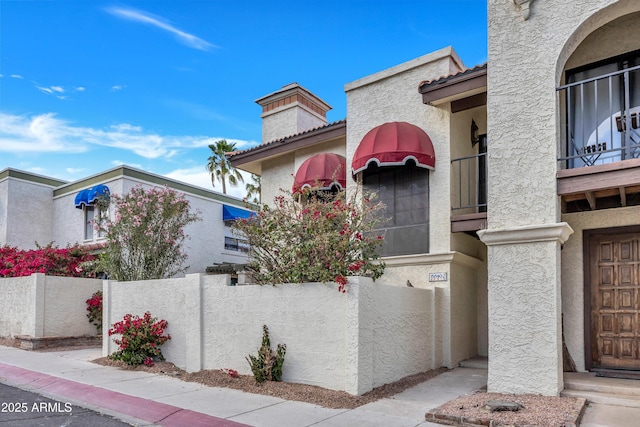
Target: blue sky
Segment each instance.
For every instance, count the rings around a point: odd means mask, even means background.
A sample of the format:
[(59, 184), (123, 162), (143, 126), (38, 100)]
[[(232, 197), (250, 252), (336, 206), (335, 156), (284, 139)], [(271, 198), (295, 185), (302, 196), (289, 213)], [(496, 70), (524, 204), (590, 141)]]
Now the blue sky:
[[(205, 165), (210, 151), (207, 145), (223, 138), (235, 142), (239, 148), (248, 148), (261, 142), (260, 107), (253, 101), (294, 81), (315, 93), (334, 108), (327, 114), (330, 122), (346, 117), (344, 84), (451, 44), (469, 68), (486, 61), (486, 0), (377, 0), (293, 1), (197, 0), (104, 2), (100, 0), (63, 0), (45, 1), (1, 0), (0, 5), (0, 169), (11, 167), (71, 181), (123, 164), (211, 188)], [(228, 193), (243, 196), (241, 188)]]

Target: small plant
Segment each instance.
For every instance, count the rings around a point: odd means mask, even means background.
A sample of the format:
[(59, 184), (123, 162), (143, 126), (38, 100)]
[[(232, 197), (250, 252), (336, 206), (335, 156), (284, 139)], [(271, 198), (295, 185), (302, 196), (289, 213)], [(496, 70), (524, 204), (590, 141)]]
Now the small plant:
[(228, 375), (232, 378), (238, 378), (239, 376), (239, 374), (237, 370), (225, 368), (224, 369), (220, 369), (220, 371)]
[(102, 333), (102, 307), (103, 295), (102, 291), (97, 291), (92, 295), (90, 299), (86, 300), (88, 314), (87, 315), (89, 322), (96, 326), (98, 335)]
[(268, 329), (266, 325), (263, 325), (263, 335), (261, 347), (259, 348), (257, 357), (249, 355), (246, 358), (251, 368), (256, 383), (261, 383), (265, 381), (282, 381), (282, 368), (286, 351), (286, 344), (278, 344), (275, 354), (271, 348)]
[(115, 323), (108, 332), (109, 336), (117, 334), (121, 335), (121, 339), (114, 339), (114, 342), (119, 345), (119, 349), (108, 357), (113, 360), (120, 360), (131, 366), (137, 366), (144, 363), (147, 366), (153, 366), (155, 360), (163, 361), (165, 360), (160, 348), (166, 341), (171, 339), (171, 335), (163, 335), (168, 323), (166, 320), (157, 320), (157, 318), (152, 318), (150, 313), (147, 311), (142, 318), (128, 314), (125, 315), (122, 321)]

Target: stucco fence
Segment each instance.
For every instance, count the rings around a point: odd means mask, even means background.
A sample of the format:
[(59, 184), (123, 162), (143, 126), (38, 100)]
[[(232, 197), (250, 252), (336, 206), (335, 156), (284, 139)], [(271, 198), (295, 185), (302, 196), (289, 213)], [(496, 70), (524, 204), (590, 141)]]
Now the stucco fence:
[(272, 348), (279, 343), (288, 345), (282, 374), (284, 381), (310, 384), (355, 394), (362, 394), (376, 387), (413, 374), (436, 368), (440, 347), (436, 342), (437, 293), (433, 290), (382, 285), (367, 278), (350, 277), (347, 294), (339, 293), (335, 284), (312, 283), (271, 286), (228, 286), (230, 279), (227, 275), (190, 274), (183, 278), (134, 282), (105, 281), (103, 307), (103, 356), (116, 351), (117, 347), (106, 333), (108, 326), (120, 320), (128, 313), (141, 316), (148, 310), (155, 317), (169, 321), (167, 331), (173, 337), (161, 348), (167, 360), (190, 372), (206, 369), (234, 368), (241, 374), (251, 374), (246, 355), (256, 354), (262, 338), (262, 324), (269, 327)]
[(89, 322), (87, 317), (86, 302), (94, 292), (102, 289), (103, 280), (95, 279), (49, 276), (39, 273), (30, 276), (11, 278), (0, 278), (0, 337), (10, 337), (23, 336), (33, 338), (96, 336), (96, 327)]

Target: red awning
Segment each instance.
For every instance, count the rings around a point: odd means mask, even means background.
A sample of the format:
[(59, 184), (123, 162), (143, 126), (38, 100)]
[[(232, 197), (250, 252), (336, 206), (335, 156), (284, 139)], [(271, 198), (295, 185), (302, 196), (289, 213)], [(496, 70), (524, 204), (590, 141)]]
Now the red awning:
[(296, 173), (293, 187), (293, 191), (307, 187), (312, 187), (318, 184), (322, 190), (328, 190), (335, 185), (342, 189), (346, 187), (346, 160), (343, 156), (332, 153), (321, 153), (313, 156), (303, 162)]
[(435, 169), (435, 153), (431, 139), (425, 131), (418, 127), (406, 122), (388, 122), (371, 129), (363, 138), (355, 152), (352, 162), (352, 171), (354, 175), (366, 169), (371, 162), (375, 162), (379, 166), (393, 166), (404, 165), (409, 160), (413, 160), (419, 168)]

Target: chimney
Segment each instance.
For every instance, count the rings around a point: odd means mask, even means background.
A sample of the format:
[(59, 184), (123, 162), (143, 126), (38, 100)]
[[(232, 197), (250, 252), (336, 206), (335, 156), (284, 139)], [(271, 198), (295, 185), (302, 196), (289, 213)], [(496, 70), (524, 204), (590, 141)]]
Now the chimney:
[(262, 107), (262, 143), (269, 142), (306, 131), (314, 128), (323, 126), (327, 124), (326, 112), (332, 108), (315, 95), (296, 83), (291, 83), (277, 91), (254, 101)]

